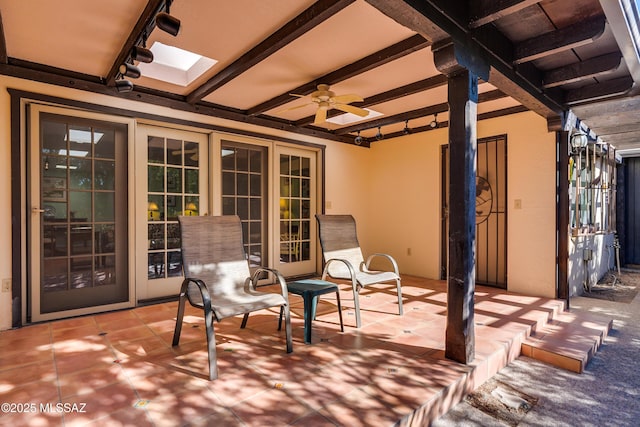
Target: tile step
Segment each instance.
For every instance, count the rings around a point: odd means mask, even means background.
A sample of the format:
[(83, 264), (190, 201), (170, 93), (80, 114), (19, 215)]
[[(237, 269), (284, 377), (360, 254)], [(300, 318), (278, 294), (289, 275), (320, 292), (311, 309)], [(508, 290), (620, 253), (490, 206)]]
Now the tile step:
[(538, 325), (532, 333), (523, 342), (521, 348), (521, 354), (557, 367), (578, 373), (582, 373), (587, 365), (611, 330), (613, 321), (607, 318), (590, 314), (578, 314), (570, 312), (559, 313), (542, 325)]

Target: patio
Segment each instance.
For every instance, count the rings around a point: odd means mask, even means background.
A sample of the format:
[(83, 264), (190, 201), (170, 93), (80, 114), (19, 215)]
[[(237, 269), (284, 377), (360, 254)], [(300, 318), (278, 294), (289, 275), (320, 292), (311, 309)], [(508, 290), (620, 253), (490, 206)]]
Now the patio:
[(171, 348), (177, 303), (173, 302), (109, 313), (38, 324), (0, 333), (0, 399), (4, 404), (1, 422), (13, 425), (169, 425), (261, 425), (356, 426), (427, 425), (522, 353), (579, 373), (611, 327), (610, 319), (576, 317), (563, 311), (563, 301), (513, 294), (492, 288), (477, 286), (475, 306), (476, 359), (469, 367), (444, 358), (446, 315), (446, 282), (403, 276), (404, 316), (399, 317), (393, 289), (379, 288), (361, 293), (362, 329), (356, 329), (350, 289), (343, 285), (341, 294), (346, 331), (341, 334), (334, 300), (330, 294), (322, 297), (313, 326), (313, 345), (303, 344), (302, 298), (291, 294), (294, 353), (285, 354), (284, 331), (277, 332), (277, 312), (252, 314), (245, 330), (239, 328), (241, 318), (228, 319), (216, 324), (219, 380), (207, 381), (207, 357), (202, 314), (189, 307), (179, 347)]

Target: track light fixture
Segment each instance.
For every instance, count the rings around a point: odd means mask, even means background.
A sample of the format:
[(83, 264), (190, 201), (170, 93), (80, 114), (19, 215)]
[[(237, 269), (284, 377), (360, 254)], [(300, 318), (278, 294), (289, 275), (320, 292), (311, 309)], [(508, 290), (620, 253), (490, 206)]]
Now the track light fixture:
[(149, 63), (153, 62), (154, 57), (153, 52), (145, 47), (137, 46), (132, 47), (132, 53), (131, 55), (132, 59), (141, 62), (145, 63)]
[(412, 131), (408, 126), (408, 120), (405, 121), (405, 126), (403, 130), (403, 134), (406, 135), (410, 134)]
[(142, 46), (135, 45), (132, 49), (131, 56), (132, 59), (141, 62), (145, 63), (149, 63), (153, 62), (154, 56), (152, 51), (146, 48), (147, 34), (145, 30), (142, 36)]
[(115, 83), (117, 91), (120, 92), (129, 92), (133, 90), (134, 86), (132, 82), (131, 81), (124, 79), (120, 79), (122, 80), (117, 80)]
[(354, 140), (354, 141), (356, 145), (361, 145), (363, 141), (363, 137), (361, 136), (360, 135), (360, 130), (359, 132), (358, 130), (357, 135)]
[(381, 127), (378, 127), (378, 131), (376, 135), (375, 136), (376, 140), (379, 141), (383, 139), (384, 137), (384, 136), (381, 132)]
[(125, 63), (121, 65), (119, 69), (120, 73), (123, 77), (138, 78), (142, 75), (140, 69), (132, 64), (126, 63)]
[(439, 124), (437, 120), (437, 113), (435, 113), (434, 116), (434, 120), (430, 122), (429, 126), (433, 129), (437, 128)]
[(170, 10), (171, 0), (166, 0), (166, 12), (161, 12), (157, 14), (155, 19), (157, 27), (164, 31), (173, 36), (177, 36), (179, 32), (181, 27), (181, 23), (179, 19), (174, 17), (170, 15)]

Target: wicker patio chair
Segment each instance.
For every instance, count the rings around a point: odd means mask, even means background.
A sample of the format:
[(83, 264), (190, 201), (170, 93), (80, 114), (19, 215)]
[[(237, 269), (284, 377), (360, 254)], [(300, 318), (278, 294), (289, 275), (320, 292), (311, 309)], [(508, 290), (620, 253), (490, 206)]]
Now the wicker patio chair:
[[(322, 276), (323, 281), (328, 276), (335, 279), (350, 280), (353, 288), (355, 310), (356, 314), (356, 327), (361, 327), (361, 320), (359, 304), (359, 291), (366, 286), (378, 283), (396, 282), (399, 314), (403, 315), (401, 280), (397, 263), (393, 257), (387, 254), (377, 253), (370, 255), (365, 262), (357, 237), (355, 219), (350, 215), (316, 215), (319, 226), (319, 234), (325, 265)], [(381, 257), (387, 260), (393, 271), (373, 271), (369, 269), (371, 262), (377, 257)]]
[[(251, 275), (243, 244), (241, 221), (238, 216), (179, 216), (181, 238), (182, 261), (185, 278), (181, 287), (177, 317), (172, 346), (178, 345), (183, 321), (186, 300), (193, 306), (204, 309), (209, 362), (209, 380), (217, 379), (216, 346), (213, 319), (220, 321), (225, 318), (245, 314), (240, 328), (245, 328), (250, 312), (273, 307), (281, 307), (285, 316), (286, 352), (292, 352), (292, 342), (288, 294), (285, 280), (279, 272), (273, 269), (259, 268)], [(272, 275), (280, 285), (281, 293), (260, 292), (256, 288), (257, 280), (265, 272)], [(273, 315), (278, 315), (280, 310)]]

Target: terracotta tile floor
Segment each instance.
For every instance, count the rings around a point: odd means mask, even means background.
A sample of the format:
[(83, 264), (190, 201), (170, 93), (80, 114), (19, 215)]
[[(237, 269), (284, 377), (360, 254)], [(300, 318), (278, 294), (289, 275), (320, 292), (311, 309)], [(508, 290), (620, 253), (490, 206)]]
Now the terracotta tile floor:
[[(419, 425), (438, 416), (520, 354), (520, 342), (536, 318), (546, 316), (557, 307), (557, 301), (503, 293), (496, 289), (480, 287), (476, 289), (476, 360), (467, 366), (444, 358), (446, 314), (446, 284), (440, 281), (403, 277), (404, 316), (399, 317), (393, 286), (378, 285), (361, 293), (362, 329), (356, 329), (351, 294), (347, 285), (341, 289), (346, 332), (340, 333), (335, 301), (330, 293), (321, 297), (317, 319), (313, 324), (313, 344), (303, 344), (302, 298), (291, 294), (294, 353), (285, 354), (284, 332), (277, 331), (277, 311), (252, 313), (246, 330), (239, 329), (240, 318), (224, 319), (216, 328), (219, 380), (208, 381), (206, 344), (202, 314), (189, 306), (179, 347), (171, 348), (177, 303), (168, 303), (29, 326), (0, 333), (0, 402), (14, 404), (0, 414), (0, 425), (97, 425), (166, 426), (191, 425), (242, 426), (364, 426)], [(58, 412), (55, 404), (66, 404)]]

